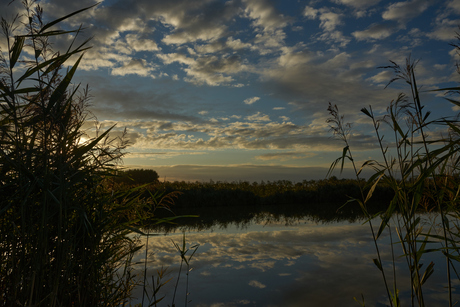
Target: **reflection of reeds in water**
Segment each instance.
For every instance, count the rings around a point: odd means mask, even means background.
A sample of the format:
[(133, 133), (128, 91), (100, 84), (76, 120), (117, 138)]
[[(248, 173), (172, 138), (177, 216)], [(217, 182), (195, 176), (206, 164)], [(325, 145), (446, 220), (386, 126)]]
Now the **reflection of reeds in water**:
[[(351, 206), (345, 207), (337, 211), (343, 204), (337, 203), (321, 204), (321, 206), (290, 205), (286, 206), (250, 206), (216, 207), (188, 208), (180, 208), (173, 210), (178, 216), (173, 223), (163, 223), (151, 225), (145, 225), (151, 230), (160, 233), (166, 233), (182, 231), (199, 231), (213, 229), (223, 229), (235, 225), (242, 229), (254, 222), (259, 223), (282, 223), (287, 225), (291, 225), (306, 219), (313, 222), (323, 224), (330, 224), (338, 222), (347, 222), (351, 223), (364, 220), (366, 216), (357, 208), (349, 210)], [(386, 208), (381, 204), (374, 204), (373, 209), (377, 211)], [(168, 214), (160, 210), (156, 214), (159, 218)], [(192, 213), (196, 215), (192, 218), (188, 217)]]
[[(423, 264), (423, 254), (430, 252), (436, 252), (444, 254), (447, 265), (447, 300), (449, 306), (453, 306), (452, 296), (453, 282), (456, 263), (460, 260), (458, 252), (459, 234), (458, 220), (459, 214), (458, 199), (460, 188), (458, 179), (460, 162), (458, 155), (460, 130), (457, 119), (442, 118), (434, 120), (429, 119), (430, 112), (425, 110), (421, 102), (415, 75), (415, 64), (408, 59), (404, 68), (396, 64), (386, 67), (395, 70), (396, 76), (390, 83), (400, 79), (409, 84), (410, 96), (402, 94), (388, 106), (388, 113), (382, 118), (376, 117), (371, 107), (362, 109), (363, 113), (371, 119), (382, 154), (382, 161), (368, 160), (359, 169), (355, 162), (349, 143), (351, 125), (344, 124), (344, 118), (339, 114), (337, 106), (329, 105), (330, 118), (328, 122), (335, 135), (346, 143), (342, 154), (331, 166), (331, 170), (339, 165), (343, 168), (345, 160), (351, 161), (359, 182), (360, 174), (363, 168), (371, 168), (376, 173), (366, 182), (367, 192), (362, 188), (361, 196), (349, 200), (358, 203), (366, 216), (374, 239), (377, 255), (374, 261), (384, 280), (390, 306), (401, 306), (396, 277), (394, 260), (397, 255), (391, 242), (393, 256), (392, 269), (387, 271), (387, 264), (383, 263), (379, 247), (379, 238), (383, 232), (388, 231), (391, 236), (397, 234), (401, 248), (401, 254), (405, 257), (410, 276), (411, 288), (411, 305), (425, 306), (423, 291), (423, 285), (433, 273), (435, 263)], [(368, 209), (369, 202), (373, 196), (374, 189), (380, 182), (393, 189), (393, 199), (387, 204), (387, 209), (377, 214), (372, 214)], [(424, 222), (417, 213), (429, 207), (434, 208), (439, 217), (440, 224), (433, 223), (427, 228), (423, 226)], [(428, 135), (427, 131), (434, 125), (442, 127), (446, 135), (437, 139)], [(395, 140), (391, 143), (383, 137), (381, 124), (387, 124)], [(372, 222), (378, 215), (382, 220), (377, 228)], [(458, 106), (459, 102), (449, 99)], [(460, 88), (448, 89), (458, 91)]]

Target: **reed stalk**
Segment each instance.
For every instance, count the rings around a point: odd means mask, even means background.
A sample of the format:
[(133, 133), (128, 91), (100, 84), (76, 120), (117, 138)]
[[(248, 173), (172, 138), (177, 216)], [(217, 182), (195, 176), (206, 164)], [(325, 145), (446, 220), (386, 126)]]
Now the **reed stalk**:
[[(426, 306), (423, 286), (434, 271), (434, 262), (424, 266), (422, 256), (429, 252), (439, 252), (444, 255), (447, 263), (446, 271), (447, 297), (448, 306), (453, 306), (452, 293), (452, 261), (458, 261), (458, 230), (450, 226), (450, 220), (458, 218), (458, 192), (459, 160), (457, 154), (459, 147), (458, 129), (459, 122), (454, 118), (446, 117), (430, 120), (430, 113), (421, 102), (420, 91), (416, 81), (415, 67), (417, 63), (408, 58), (402, 67), (395, 63), (384, 68), (394, 70), (395, 76), (389, 84), (402, 79), (409, 87), (409, 97), (402, 93), (397, 99), (391, 102), (386, 115), (381, 118), (375, 116), (371, 106), (361, 110), (371, 121), (376, 134), (376, 139), (382, 155), (382, 162), (371, 160), (365, 161), (358, 171), (349, 148), (349, 135), (343, 127), (352, 128), (343, 123), (343, 116), (339, 115), (338, 108), (330, 104), (328, 109), (331, 116), (327, 123), (333, 124), (331, 128), (345, 143), (342, 155), (331, 165), (330, 172), (340, 163), (343, 170), (345, 160), (350, 160), (357, 178), (364, 167), (371, 167), (375, 172), (367, 182), (368, 191), (366, 195), (362, 189), (362, 199), (350, 199), (359, 203), (362, 209), (366, 214), (368, 203), (377, 185), (383, 183), (393, 189), (394, 195), (387, 209), (374, 216), (367, 215), (377, 254), (374, 262), (382, 274), (390, 306), (400, 306), (400, 300), (395, 265), (395, 251), (391, 245), (393, 278), (391, 283), (386, 277), (384, 265), (380, 256), (379, 239), (386, 228), (390, 234), (393, 228), (398, 235), (402, 254), (409, 270), (411, 286), (411, 306)], [(432, 224), (427, 227), (423, 225), (420, 214), (428, 205), (435, 207), (441, 221), (440, 225)], [(447, 137), (434, 138), (426, 133), (434, 127), (449, 132)], [(384, 140), (381, 123), (392, 129), (393, 141)], [(381, 221), (378, 229), (374, 229), (372, 222), (375, 217), (380, 217)], [(441, 244), (441, 248), (433, 247), (434, 242)], [(453, 98), (447, 100), (459, 105)], [(392, 219), (396, 220), (394, 224), (390, 223)], [(445, 91), (454, 89), (441, 89)]]

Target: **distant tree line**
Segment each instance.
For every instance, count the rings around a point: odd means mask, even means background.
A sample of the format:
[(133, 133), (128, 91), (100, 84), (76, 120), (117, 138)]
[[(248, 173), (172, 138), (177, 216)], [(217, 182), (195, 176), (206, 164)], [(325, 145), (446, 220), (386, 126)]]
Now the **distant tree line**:
[[(174, 208), (190, 208), (242, 206), (290, 206), (297, 205), (306, 206), (315, 210), (325, 210), (334, 213), (338, 210), (347, 210), (356, 211), (360, 209), (358, 204), (348, 204), (341, 208), (351, 197), (360, 198), (360, 185), (366, 185), (365, 181), (359, 182), (355, 180), (332, 177), (330, 179), (318, 180), (305, 180), (301, 182), (294, 183), (288, 180), (252, 182), (245, 181), (231, 182), (212, 181), (206, 182), (187, 182), (183, 181), (165, 182), (158, 182), (149, 189), (164, 193), (176, 192), (180, 194), (175, 200)], [(393, 191), (384, 185), (378, 185), (374, 191), (375, 201), (388, 203), (394, 195)], [(379, 206), (378, 211), (385, 209)], [(134, 180), (130, 180), (131, 185)]]
[(118, 171), (117, 175), (114, 178), (114, 182), (121, 183), (129, 185), (140, 185), (152, 183), (158, 183), (159, 179), (159, 175), (155, 170), (151, 169), (130, 169), (126, 170)]
[[(305, 206), (314, 211), (335, 215), (341, 213), (362, 211), (357, 202), (346, 203), (352, 198), (359, 199), (361, 195), (360, 187), (366, 191), (370, 188), (364, 179), (359, 181), (352, 179), (340, 179), (335, 176), (320, 180), (304, 180), (300, 182), (292, 182), (288, 180), (266, 181), (257, 182), (239, 181), (228, 182), (224, 181), (194, 182), (177, 181), (171, 182), (160, 182), (156, 171), (149, 169), (133, 169), (121, 172), (115, 179), (122, 183), (130, 186), (151, 183), (153, 184), (147, 188), (151, 191), (159, 192), (164, 195), (173, 192), (179, 195), (174, 201), (174, 208), (179, 209), (244, 206), (248, 207), (261, 206), (278, 206), (282, 207), (298, 205)], [(369, 210), (375, 213), (380, 211), (384, 211), (394, 196), (394, 191), (384, 183), (376, 185)], [(425, 189), (422, 202), (426, 208), (431, 208), (431, 189)]]

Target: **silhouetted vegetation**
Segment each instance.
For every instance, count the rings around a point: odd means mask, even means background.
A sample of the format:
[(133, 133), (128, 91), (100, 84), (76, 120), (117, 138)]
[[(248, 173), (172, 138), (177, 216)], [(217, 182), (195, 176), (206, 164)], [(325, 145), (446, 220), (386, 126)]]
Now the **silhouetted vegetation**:
[[(322, 180), (312, 180), (295, 183), (285, 180), (250, 183), (246, 181), (230, 182), (211, 181), (207, 182), (161, 182), (147, 187), (152, 191), (160, 191), (164, 193), (176, 192), (181, 193), (174, 205), (174, 209), (189, 208), (234, 207), (274, 206), (287, 207), (292, 205), (303, 206), (310, 208), (326, 208), (332, 212), (336, 212), (349, 197), (359, 196), (360, 190), (356, 180), (331, 178)], [(379, 197), (379, 202), (390, 201), (394, 195), (391, 189), (383, 185), (376, 188), (375, 192)]]
[[(127, 303), (135, 283), (131, 270), (131, 257), (142, 247), (129, 236), (135, 230), (132, 226), (142, 224), (142, 217), (138, 213), (147, 214), (148, 220), (164, 198), (149, 197), (142, 199), (139, 193), (141, 189), (112, 190), (107, 179), (116, 171), (116, 165), (122, 157), (126, 143), (123, 138), (109, 138), (109, 130), (101, 131), (97, 129), (96, 138), (88, 137), (82, 127), (88, 115), (88, 91), (72, 85), (71, 81), (85, 50), (89, 48), (86, 41), (79, 45), (73, 40), (67, 52), (53, 52), (47, 39), (72, 33), (75, 39), (80, 31), (62, 31), (55, 28), (60, 22), (86, 9), (81, 10), (49, 23), (44, 23), (41, 8), (34, 2), (24, 0), (24, 18), (16, 17), (11, 23), (2, 18), (1, 25), (3, 44), (9, 49), (0, 53), (0, 276), (0, 306), (119, 306)], [(71, 56), (77, 56), (75, 64), (63, 73), (66, 62)], [(130, 220), (120, 222), (125, 216), (132, 216)], [(24, 58), (30, 59), (21, 63)]]
[[(344, 143), (342, 155), (332, 163), (331, 170), (339, 165), (343, 168), (344, 162), (349, 161), (354, 169), (357, 182), (361, 183), (361, 170), (370, 167), (375, 173), (368, 181), (361, 184), (358, 197), (350, 197), (350, 201), (359, 205), (369, 225), (376, 251), (376, 257), (373, 261), (382, 277), (389, 306), (401, 306), (400, 294), (398, 286), (401, 282), (396, 271), (395, 258), (404, 257), (407, 264), (407, 274), (405, 282), (409, 281), (411, 286), (411, 306), (425, 306), (425, 283), (434, 271), (434, 263), (424, 264), (424, 254), (429, 253), (440, 253), (445, 257), (446, 265), (446, 300), (449, 306), (455, 305), (453, 297), (454, 284), (458, 283), (459, 248), (460, 188), (459, 182), (460, 164), (458, 153), (460, 146), (460, 123), (457, 116), (431, 119), (431, 112), (426, 110), (422, 103), (415, 75), (416, 62), (407, 59), (405, 65), (401, 66), (393, 62), (391, 66), (383, 67), (394, 71), (395, 76), (389, 83), (402, 79), (409, 87), (409, 95), (402, 93), (389, 105), (386, 114), (379, 116), (370, 107), (361, 109), (362, 114), (366, 115), (374, 129), (376, 141), (381, 151), (381, 160), (366, 160), (361, 167), (355, 163), (350, 142), (352, 125), (345, 122), (336, 105), (330, 104), (328, 109), (330, 117), (327, 121), (336, 137)], [(385, 210), (376, 214), (372, 210), (372, 200), (381, 196), (375, 194), (377, 187), (383, 184), (392, 190), (392, 199), (388, 202)], [(383, 233), (398, 235), (391, 244), (391, 258), (381, 252), (382, 244), (380, 238)], [(427, 221), (420, 218), (420, 210), (436, 210), (437, 217)], [(436, 90), (460, 94), (460, 87)], [(382, 126), (389, 128), (392, 139), (384, 138)], [(459, 107), (460, 102), (450, 97), (446, 99)], [(440, 136), (431, 135), (431, 129), (441, 131)], [(401, 249), (398, 254), (395, 244), (396, 240)]]
[(119, 170), (116, 176), (113, 177), (113, 180), (117, 183), (121, 183), (129, 185), (140, 185), (145, 184), (154, 183), (158, 182), (159, 177), (156, 171), (151, 169), (129, 169), (127, 170)]

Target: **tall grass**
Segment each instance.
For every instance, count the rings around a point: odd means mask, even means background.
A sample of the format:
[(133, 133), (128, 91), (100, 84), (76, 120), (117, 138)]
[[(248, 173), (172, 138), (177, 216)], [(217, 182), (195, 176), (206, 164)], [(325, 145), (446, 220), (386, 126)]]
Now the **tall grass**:
[[(351, 125), (345, 123), (344, 118), (339, 113), (337, 106), (330, 104), (328, 110), (330, 114), (328, 121), (334, 134), (345, 143), (342, 154), (331, 166), (331, 170), (339, 166), (343, 169), (345, 160), (350, 161), (359, 180), (364, 168), (369, 167), (374, 170), (374, 174), (367, 182), (367, 192), (361, 186), (361, 196), (349, 200), (358, 203), (367, 217), (376, 248), (375, 264), (382, 275), (390, 306), (401, 306), (398, 279), (396, 275), (395, 258), (402, 255), (407, 265), (411, 289), (410, 302), (411, 306), (425, 306), (424, 285), (434, 271), (434, 262), (424, 263), (424, 255), (429, 252), (443, 253), (446, 263), (446, 299), (449, 307), (454, 305), (452, 294), (454, 281), (459, 276), (453, 274), (455, 268), (454, 264), (459, 261), (459, 227), (455, 226), (459, 216), (459, 158), (458, 154), (460, 129), (456, 118), (444, 118), (431, 119), (431, 114), (422, 103), (416, 79), (416, 63), (407, 58), (405, 65), (401, 66), (393, 62), (391, 66), (384, 67), (394, 71), (396, 77), (389, 82), (404, 81), (408, 86), (408, 95), (401, 93), (389, 106), (384, 117), (377, 117), (370, 106), (361, 110), (363, 114), (370, 118), (381, 153), (381, 159), (365, 161), (362, 166), (358, 166), (352, 155), (352, 150), (349, 145)], [(393, 190), (394, 195), (386, 210), (374, 215), (368, 212), (368, 206), (376, 186), (382, 182)], [(401, 252), (397, 253), (391, 245), (393, 257), (387, 264), (382, 259), (380, 237), (386, 231), (397, 234)], [(439, 224), (433, 221), (428, 227), (420, 215), (428, 205), (434, 207), (438, 215)], [(391, 129), (392, 139), (387, 139), (382, 133), (382, 124)], [(436, 131), (442, 131), (442, 135), (436, 138)], [(459, 102), (449, 98), (449, 100), (458, 106)], [(381, 220), (377, 227), (376, 216)], [(444, 89), (459, 91), (460, 88)]]
[[(88, 91), (71, 82), (85, 50), (89, 49), (88, 40), (76, 44), (81, 28), (72, 31), (56, 30), (61, 22), (90, 8), (86, 8), (45, 24), (41, 7), (33, 1), (24, 0), (24, 14), (9, 21), (2, 18), (1, 28), (7, 49), (0, 52), (0, 306), (113, 306), (127, 304), (134, 282), (129, 259), (141, 247), (128, 236), (138, 216), (137, 204), (142, 203), (138, 191), (132, 190), (120, 193), (111, 189), (110, 177), (123, 155), (123, 150), (127, 145), (123, 138), (109, 138), (109, 131), (98, 131), (96, 137), (83, 141), (87, 136), (82, 128), (85, 121), (90, 114), (87, 110), (89, 100)], [(65, 52), (53, 52), (49, 40), (69, 34), (75, 38)], [(67, 69), (63, 69), (70, 58), (75, 58), (75, 64)]]

